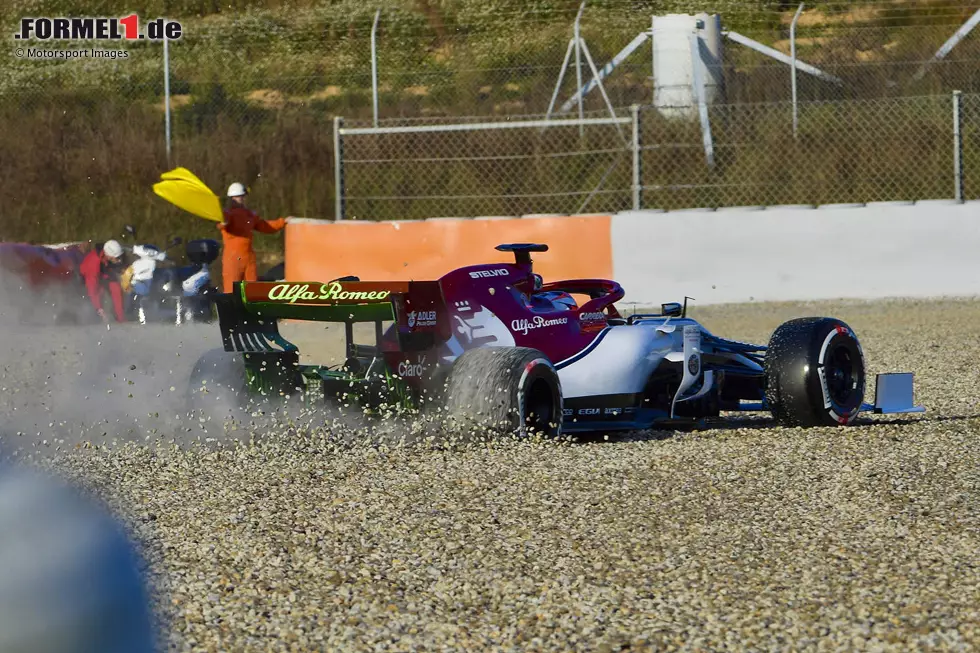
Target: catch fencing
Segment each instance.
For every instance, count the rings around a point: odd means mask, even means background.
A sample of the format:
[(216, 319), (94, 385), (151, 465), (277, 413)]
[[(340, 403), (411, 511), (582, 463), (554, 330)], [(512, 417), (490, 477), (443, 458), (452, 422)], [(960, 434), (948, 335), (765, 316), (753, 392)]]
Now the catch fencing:
[[(496, 214), (603, 212), (634, 207), (671, 209), (734, 204), (808, 203), (956, 197), (950, 177), (954, 159), (950, 122), (953, 89), (962, 89), (962, 186), (968, 199), (980, 189), (980, 160), (972, 133), (979, 121), (980, 12), (974, 6), (864, 0), (797, 7), (794, 3), (714, 2), (724, 31), (723, 54), (711, 66), (708, 154), (700, 117), (670, 120), (649, 104), (689, 95), (686, 78), (656, 73), (653, 29), (652, 16), (702, 10), (700, 2), (543, 3), (405, 3), (392, 0), (303, 3), (283, 14), (260, 0), (248, 0), (251, 11), (219, 11), (194, 0), (175, 0), (162, 7), (185, 26), (179, 42), (49, 43), (42, 49), (92, 52), (81, 58), (21, 57), (14, 46), (0, 54), (0, 193), (6, 200), (0, 240), (42, 242), (103, 238), (136, 221), (144, 238), (213, 237), (213, 224), (195, 220), (147, 191), (162, 170), (187, 166), (219, 193), (235, 180), (252, 187), (251, 204), (260, 214), (369, 219)], [(357, 133), (353, 130), (437, 124), (468, 126), (431, 132)], [(24, 2), (0, 14), (0, 24), (13, 33)], [(277, 237), (259, 239), (256, 246), (279, 249)], [(794, 53), (802, 68), (794, 75), (786, 59)], [(799, 101), (794, 133), (793, 98)], [(345, 117), (335, 135), (333, 119)]]
[(384, 220), (539, 214), (609, 213), (622, 210), (704, 208), (735, 206), (804, 205), (977, 198), (980, 193), (980, 93), (951, 95), (800, 103), (796, 109), (788, 102), (685, 107), (669, 110), (647, 106), (586, 115), (584, 120), (537, 116), (501, 121), (381, 121), (376, 128), (370, 121), (334, 120), (336, 210), (337, 219)]

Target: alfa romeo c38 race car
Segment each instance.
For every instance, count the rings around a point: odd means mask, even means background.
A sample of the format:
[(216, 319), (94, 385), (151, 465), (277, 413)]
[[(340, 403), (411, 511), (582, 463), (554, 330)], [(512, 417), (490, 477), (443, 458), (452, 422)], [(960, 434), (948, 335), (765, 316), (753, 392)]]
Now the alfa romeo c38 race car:
[[(865, 361), (857, 336), (847, 324), (828, 316), (793, 319), (777, 327), (766, 346), (720, 338), (686, 315), (686, 302), (662, 304), (660, 313), (622, 316), (616, 306), (625, 294), (618, 282), (600, 279), (579, 279), (546, 283), (534, 272), (530, 253), (548, 251), (545, 244), (505, 244), (495, 249), (515, 254), (515, 263), (461, 267), (434, 281), (361, 281), (353, 276), (326, 282), (244, 282), (216, 300), (224, 351), (239, 354), (239, 388), (252, 395), (300, 395), (323, 402), (354, 395), (363, 406), (392, 402), (418, 408), (436, 404), (443, 413), (526, 435), (530, 431), (551, 435), (576, 432), (632, 430), (699, 424), (726, 411), (769, 411), (779, 424), (804, 427), (852, 425), (861, 412), (904, 413), (925, 411), (913, 403), (913, 373), (877, 374), (875, 404), (865, 403)], [(300, 365), (298, 348), (279, 333), (279, 319), (345, 323), (347, 360), (338, 366)], [(191, 390), (199, 390), (214, 365), (214, 356), (204, 355), (192, 374)], [(374, 343), (354, 343), (353, 324), (374, 322)]]

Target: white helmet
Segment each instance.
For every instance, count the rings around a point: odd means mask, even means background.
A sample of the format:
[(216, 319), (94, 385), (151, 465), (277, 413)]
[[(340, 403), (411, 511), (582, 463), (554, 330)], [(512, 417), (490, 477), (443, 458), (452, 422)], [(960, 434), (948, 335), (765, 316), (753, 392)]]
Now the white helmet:
[(122, 256), (123, 250), (119, 242), (115, 240), (108, 240), (103, 247), (103, 252), (108, 256), (112, 258), (118, 258)]
[(247, 192), (243, 184), (237, 182), (233, 182), (229, 187), (227, 191), (227, 197), (236, 197), (243, 196), (247, 194)]

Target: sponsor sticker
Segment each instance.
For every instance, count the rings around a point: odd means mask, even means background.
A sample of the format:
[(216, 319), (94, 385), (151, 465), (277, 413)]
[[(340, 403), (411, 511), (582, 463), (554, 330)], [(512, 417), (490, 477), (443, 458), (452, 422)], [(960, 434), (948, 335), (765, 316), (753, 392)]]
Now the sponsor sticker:
[(541, 316), (537, 316), (532, 319), (516, 319), (511, 322), (511, 327), (512, 331), (522, 333), (526, 336), (529, 331), (544, 328), (565, 324), (569, 321), (567, 317), (547, 319)]
[(700, 360), (698, 354), (692, 354), (688, 362), (688, 368), (689, 372), (693, 375), (698, 375), (700, 368)]
[(410, 328), (434, 326), (437, 324), (436, 311), (413, 311), (408, 314), (408, 325)]
[(402, 361), (399, 365), (397, 369), (399, 376), (410, 378), (417, 378), (422, 376), (426, 358), (424, 355), (420, 360), (415, 363), (408, 361)]
[(596, 415), (600, 414), (600, 408), (583, 408), (578, 410), (578, 415)]
[(484, 270), (472, 271), (469, 273), (470, 277), (475, 279), (482, 278), (491, 278), (496, 277), (509, 276), (509, 270), (501, 268), (502, 269)]
[(292, 304), (301, 301), (325, 301), (329, 300), (340, 301), (349, 300), (362, 301), (380, 301), (389, 297), (390, 291), (385, 290), (375, 291), (349, 291), (344, 289), (343, 285), (338, 282), (330, 283), (312, 287), (308, 284), (291, 284), (287, 283), (274, 285), (268, 293), (268, 300), (273, 301), (284, 301)]
[(607, 316), (601, 312), (589, 312), (585, 313), (581, 313), (579, 316), (580, 325), (583, 330), (597, 330), (605, 327), (607, 323)]

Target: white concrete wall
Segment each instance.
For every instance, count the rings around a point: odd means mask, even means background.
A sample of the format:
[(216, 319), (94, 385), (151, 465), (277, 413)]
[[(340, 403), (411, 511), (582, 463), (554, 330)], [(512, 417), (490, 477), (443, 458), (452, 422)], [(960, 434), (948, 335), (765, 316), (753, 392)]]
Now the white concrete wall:
[(855, 207), (822, 206), (817, 208), (769, 207), (763, 210), (734, 209), (666, 212), (625, 212), (612, 217), (613, 276), (626, 290), (626, 299), (650, 306), (691, 296), (700, 304), (757, 301), (786, 301), (815, 299), (962, 296), (980, 295), (980, 201), (958, 204), (948, 200), (915, 203), (886, 203)]

